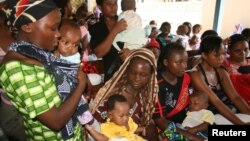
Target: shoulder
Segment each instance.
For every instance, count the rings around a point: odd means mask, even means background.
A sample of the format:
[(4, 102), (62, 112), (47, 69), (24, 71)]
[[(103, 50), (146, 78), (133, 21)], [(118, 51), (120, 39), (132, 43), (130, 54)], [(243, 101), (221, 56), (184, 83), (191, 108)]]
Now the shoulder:
[(3, 60), (3, 61), (0, 63), (5, 64), (9, 62), (14, 61), (27, 62), (29, 64), (33, 64), (39, 66), (43, 66), (41, 62), (38, 61), (24, 56), (18, 53), (12, 51), (8, 51)]
[(229, 75), (227, 71), (226, 72), (225, 68), (220, 67), (215, 70), (217, 71), (219, 76), (222, 81), (224, 79), (222, 78), (229, 77)]
[(191, 78), (193, 79), (194, 78), (201, 77), (201, 75), (200, 70), (196, 69), (197, 70), (192, 71), (189, 73)]
[(88, 24), (88, 29), (90, 34), (94, 32), (100, 32), (97, 30), (104, 28), (102, 27), (106, 26), (103, 20), (99, 20), (101, 21), (94, 23), (96, 24), (90, 25), (92, 24)]

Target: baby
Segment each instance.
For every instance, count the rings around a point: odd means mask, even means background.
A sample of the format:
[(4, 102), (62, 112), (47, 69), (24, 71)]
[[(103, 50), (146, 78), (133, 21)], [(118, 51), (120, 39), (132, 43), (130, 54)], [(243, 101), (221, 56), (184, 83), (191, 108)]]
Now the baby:
[(61, 37), (59, 41), (57, 50), (54, 52), (55, 56), (57, 56), (62, 59), (66, 60), (73, 63), (80, 63), (80, 54), (78, 51), (81, 41), (81, 34), (80, 27), (73, 21), (67, 20), (63, 20), (60, 27), (59, 26), (59, 31), (61, 35)]
[(112, 140), (119, 139), (126, 139), (130, 141), (145, 141), (143, 138), (135, 134), (136, 133), (145, 132), (145, 128), (143, 127), (138, 127), (138, 126), (129, 115), (129, 110), (130, 108), (126, 98), (123, 95), (115, 94), (111, 96), (110, 96), (108, 100), (108, 118), (106, 123), (101, 124), (101, 133), (108, 137), (108, 138)]
[(182, 125), (188, 132), (199, 135), (205, 138), (207, 138), (207, 133), (208, 125), (210, 125), (214, 124), (215, 120), (214, 114), (211, 111), (207, 110), (209, 104), (208, 101), (208, 97), (205, 93), (199, 92), (194, 92), (189, 98), (189, 110), (187, 113), (187, 115), (182, 124)]
[(137, 14), (135, 13), (136, 5), (135, 0), (122, 0), (121, 3), (122, 10), (123, 12), (119, 15), (118, 20), (124, 19), (127, 23), (128, 25), (126, 30), (122, 32), (117, 34), (113, 42), (113, 46), (119, 51), (122, 49), (117, 44), (117, 42), (122, 42), (125, 44), (124, 47), (130, 49), (128, 50), (137, 49), (143, 47), (147, 42), (148, 41), (146, 37), (145, 31), (142, 27), (142, 22), (141, 17)]
[(189, 43), (189, 38), (186, 34), (188, 31), (188, 27), (185, 25), (179, 25), (176, 32), (177, 34), (173, 40), (173, 41), (181, 44), (186, 50), (190, 50)]
[[(79, 25), (73, 21), (69, 20), (62, 20), (61, 26), (59, 27), (59, 31), (61, 35), (61, 39), (59, 41), (58, 47), (56, 51), (54, 52), (55, 56), (57, 56), (62, 59), (66, 60), (72, 63), (76, 63), (80, 65), (80, 53), (78, 52), (78, 48), (80, 45), (81, 37), (81, 33)], [(88, 104), (85, 98), (83, 97), (82, 96), (83, 99), (82, 104), (84, 105), (82, 110), (86, 111), (81, 115), (77, 117), (81, 124), (83, 125), (87, 123), (91, 122), (94, 120), (92, 115), (89, 111), (88, 108)]]

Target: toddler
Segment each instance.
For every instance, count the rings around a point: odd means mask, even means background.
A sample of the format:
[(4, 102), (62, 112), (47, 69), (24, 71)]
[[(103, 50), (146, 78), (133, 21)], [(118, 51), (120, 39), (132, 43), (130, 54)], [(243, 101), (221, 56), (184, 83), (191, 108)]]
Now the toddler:
[(123, 47), (130, 49), (130, 50), (135, 49), (137, 49), (143, 47), (147, 42), (145, 31), (142, 27), (142, 22), (141, 17), (137, 14), (135, 12), (135, 4), (136, 6), (135, 0), (122, 0), (121, 3), (122, 10), (123, 12), (119, 15), (118, 20), (124, 19), (127, 23), (128, 25), (126, 30), (116, 35), (116, 36), (113, 42), (114, 47), (119, 51), (122, 49), (117, 45), (117, 42), (122, 42), (126, 45)]

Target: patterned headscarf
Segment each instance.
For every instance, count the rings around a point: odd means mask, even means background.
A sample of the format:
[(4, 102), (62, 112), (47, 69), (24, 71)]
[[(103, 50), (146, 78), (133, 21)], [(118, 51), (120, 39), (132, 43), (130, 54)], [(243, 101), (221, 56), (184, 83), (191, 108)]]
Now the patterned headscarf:
[(153, 68), (153, 72), (151, 77), (147, 85), (146, 85), (141, 89), (139, 93), (140, 100), (141, 106), (142, 104), (141, 110), (144, 115), (142, 116), (142, 120), (140, 121), (144, 122), (139, 124), (146, 126), (149, 125), (152, 115), (154, 111), (158, 93), (158, 88), (156, 74), (156, 63), (154, 54), (149, 50), (145, 48), (140, 48), (140, 49), (132, 51), (126, 59), (119, 69), (113, 76), (110, 80), (106, 82), (104, 86), (99, 90), (92, 104), (91, 109), (92, 113), (93, 113), (98, 109), (99, 105), (103, 105), (104, 100), (105, 100), (110, 96), (121, 91), (121, 89), (127, 81), (127, 75), (126, 71), (131, 61), (134, 57), (138, 57), (143, 59), (150, 63), (150, 64)]
[(22, 26), (23, 25), (34, 22), (42, 18), (50, 12), (55, 9), (56, 9), (56, 5), (54, 4), (53, 0), (7, 0), (6, 3), (6, 8), (5, 10), (6, 14), (9, 19), (11, 26), (13, 26), (18, 28)]

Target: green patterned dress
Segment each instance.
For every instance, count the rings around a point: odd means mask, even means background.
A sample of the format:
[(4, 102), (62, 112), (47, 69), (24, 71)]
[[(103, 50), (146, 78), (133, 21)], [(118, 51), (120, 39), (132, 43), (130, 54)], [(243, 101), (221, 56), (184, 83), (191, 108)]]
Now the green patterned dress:
[[(58, 107), (62, 103), (60, 97), (58, 96), (54, 78), (52, 74), (50, 74), (42, 67), (18, 61), (13, 61), (6, 64), (3, 64), (0, 68), (0, 85), (2, 85), (4, 90), (7, 94), (8, 97), (19, 112), (20, 112), (24, 119), (24, 123), (26, 135), (28, 140), (46, 140), (51, 141), (58, 140), (62, 140), (60, 132), (54, 132), (39, 121), (35, 118), (55, 106)], [(84, 139), (82, 129), (82, 127), (78, 122), (74, 129), (74, 136), (70, 140), (80, 141)]]

